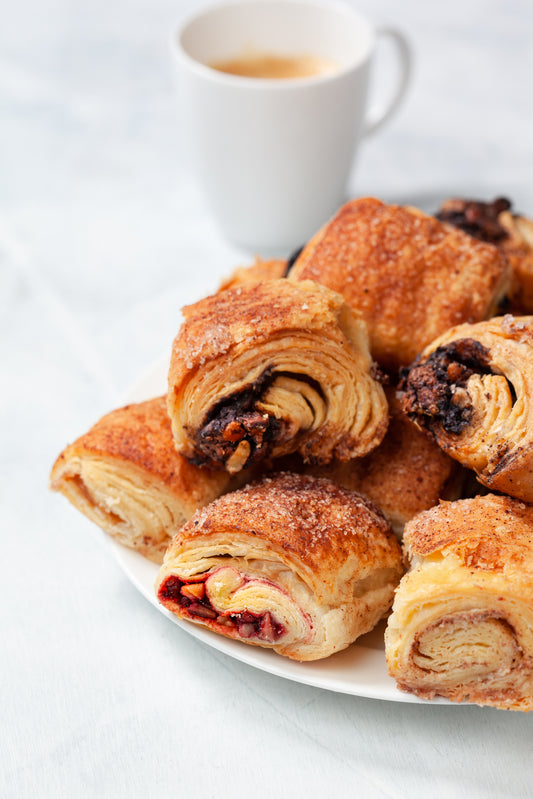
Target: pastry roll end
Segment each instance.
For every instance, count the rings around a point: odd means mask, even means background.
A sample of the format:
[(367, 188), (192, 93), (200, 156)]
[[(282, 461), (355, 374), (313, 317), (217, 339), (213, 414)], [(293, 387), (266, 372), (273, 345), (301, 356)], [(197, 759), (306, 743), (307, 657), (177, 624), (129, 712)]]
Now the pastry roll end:
[(346, 460), (366, 454), (382, 440), (388, 424), (387, 402), (381, 384), (376, 380), (364, 322), (344, 302), (340, 295), (308, 280), (297, 284), (283, 278), (229, 289), (184, 309), (185, 320), (173, 345), (168, 384), (168, 408), (177, 449), (195, 463), (221, 466), (233, 474), (267, 460), (298, 451), (306, 461), (325, 463), (335, 458)]
[(441, 448), (465, 467), (474, 470), (483, 486), (533, 503), (533, 316), (516, 317), (509, 314), (474, 324), (467, 324), (452, 328), (426, 348), (405, 373), (403, 383), (403, 408), (420, 426), (428, 429)]
[(177, 616), (204, 625), (221, 634), (251, 644), (270, 648), (282, 655), (302, 661), (324, 658), (347, 647), (360, 635), (371, 630), (390, 607), (394, 590), (403, 570), (399, 545), (382, 515), (355, 493), (340, 488), (328, 480), (287, 473), (282, 473), (220, 498), (195, 514), (177, 534), (168, 550), (157, 580), (156, 589), (160, 602)]
[(200, 469), (175, 452), (164, 396), (152, 400), (126, 406), (108, 414), (60, 454), (51, 472), (50, 487), (61, 493), (81, 512), (119, 542), (160, 564), (173, 534), (198, 508), (217, 497), (228, 488), (230, 476), (222, 470)]
[(456, 702), (465, 701), (504, 709), (529, 710), (533, 708), (533, 508), (509, 497), (489, 495), (439, 505), (421, 514), (406, 526), (404, 545), (411, 569), (400, 581), (385, 636), (388, 670), (401, 689), (427, 699), (442, 696)]

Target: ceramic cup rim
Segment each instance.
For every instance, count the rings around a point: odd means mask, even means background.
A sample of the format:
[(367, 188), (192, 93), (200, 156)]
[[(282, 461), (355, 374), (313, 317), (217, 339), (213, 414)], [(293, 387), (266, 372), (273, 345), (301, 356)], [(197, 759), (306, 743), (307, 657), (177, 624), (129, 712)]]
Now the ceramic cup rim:
[[(226, 0), (211, 4), (185, 18), (173, 31), (171, 41), (172, 51), (177, 60), (198, 76), (223, 86), (258, 91), (297, 91), (305, 87), (336, 81), (346, 75), (357, 71), (367, 63), (374, 52), (376, 40), (375, 28), (369, 20), (346, 4), (337, 0), (326, 2), (322, 0)], [(272, 8), (276, 6), (288, 6), (313, 8), (342, 17), (356, 25), (364, 32), (365, 46), (354, 56), (353, 60), (341, 65), (334, 72), (305, 77), (282, 79), (259, 78), (224, 73), (202, 62), (189, 53), (184, 44), (184, 39), (192, 26), (215, 14), (253, 6), (260, 6)]]

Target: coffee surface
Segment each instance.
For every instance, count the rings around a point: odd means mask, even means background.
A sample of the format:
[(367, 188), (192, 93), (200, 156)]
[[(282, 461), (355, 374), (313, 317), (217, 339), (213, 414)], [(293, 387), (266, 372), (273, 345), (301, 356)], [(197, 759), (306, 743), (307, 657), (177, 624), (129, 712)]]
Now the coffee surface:
[(213, 69), (226, 73), (239, 76), (263, 79), (289, 79), (310, 77), (333, 72), (339, 67), (333, 60), (317, 56), (305, 54), (290, 56), (267, 53), (256, 53), (209, 64)]

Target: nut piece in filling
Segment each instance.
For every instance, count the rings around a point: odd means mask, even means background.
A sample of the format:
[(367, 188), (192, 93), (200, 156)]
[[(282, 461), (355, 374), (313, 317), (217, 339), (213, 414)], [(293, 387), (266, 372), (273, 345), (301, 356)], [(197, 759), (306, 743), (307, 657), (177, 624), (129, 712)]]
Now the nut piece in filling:
[(424, 512), (407, 524), (404, 537), (404, 550), (411, 567), (397, 589), (392, 613), (388, 620), (385, 640), (388, 669), (400, 688), (428, 699), (439, 695), (458, 702), (466, 701), (506, 709), (533, 710), (533, 508), (513, 498), (489, 494), (441, 505)]
[(391, 606), (394, 589), (403, 571), (400, 548), (387, 522), (377, 509), (354, 492), (343, 489), (326, 479), (288, 473), (282, 473), (220, 498), (197, 513), (177, 534), (168, 550), (155, 585), (159, 601), (179, 617), (206, 626), (218, 633), (247, 643), (271, 648), (278, 653), (297, 660), (312, 660), (326, 657), (348, 646), (360, 635), (371, 630)]
[(489, 363), (489, 351), (473, 339), (464, 338), (436, 348), (425, 360), (416, 361), (406, 373), (403, 385), (405, 389), (403, 408), (410, 418), (418, 420), (422, 425), (432, 422), (440, 424), (447, 433), (460, 433), (471, 421), (473, 413), (472, 402), (464, 390), (470, 377), (475, 374), (490, 374)]

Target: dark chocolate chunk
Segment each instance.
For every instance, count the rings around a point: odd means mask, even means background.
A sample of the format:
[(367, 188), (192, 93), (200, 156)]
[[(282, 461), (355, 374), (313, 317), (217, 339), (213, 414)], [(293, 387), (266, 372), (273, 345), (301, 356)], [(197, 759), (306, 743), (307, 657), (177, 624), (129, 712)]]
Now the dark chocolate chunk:
[(410, 368), (403, 371), (399, 389), (404, 392), (402, 402), (404, 412), (411, 418), (428, 427), (435, 423), (439, 423), (447, 433), (459, 434), (470, 422), (473, 412), (473, 407), (466, 392), (457, 390), (464, 388), (469, 378), (474, 374), (490, 374), (490, 352), (482, 345), (473, 339), (464, 338), (439, 347), (424, 360), (416, 360)]
[(511, 210), (511, 203), (508, 199), (501, 197), (488, 203), (476, 200), (458, 199), (447, 200), (435, 215), (437, 219), (452, 225), (474, 237), (485, 242), (495, 244), (508, 237), (508, 232), (500, 223), (498, 217), (504, 211)]

